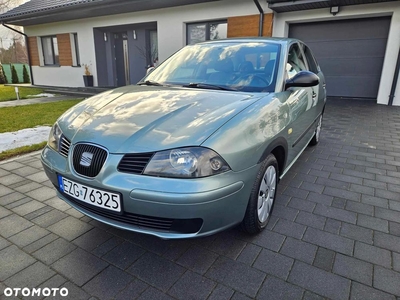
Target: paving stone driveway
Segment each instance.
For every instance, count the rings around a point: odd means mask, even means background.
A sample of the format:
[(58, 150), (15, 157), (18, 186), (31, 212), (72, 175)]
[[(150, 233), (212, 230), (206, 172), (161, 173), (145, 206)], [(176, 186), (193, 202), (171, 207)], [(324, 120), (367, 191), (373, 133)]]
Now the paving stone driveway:
[(115, 229), (95, 221), (79, 213), (57, 198), (55, 192), (42, 171), (38, 153), (0, 164), (0, 299), (11, 299), (4, 295), (5, 288), (42, 287), (67, 287), (70, 295), (61, 299), (237, 299), (323, 299), (400, 299), (400, 109), (358, 101), (332, 100), (327, 106), (320, 145), (306, 151), (279, 185), (279, 196), (268, 229), (256, 236), (247, 236), (236, 228), (211, 237), (191, 240), (169, 241)]

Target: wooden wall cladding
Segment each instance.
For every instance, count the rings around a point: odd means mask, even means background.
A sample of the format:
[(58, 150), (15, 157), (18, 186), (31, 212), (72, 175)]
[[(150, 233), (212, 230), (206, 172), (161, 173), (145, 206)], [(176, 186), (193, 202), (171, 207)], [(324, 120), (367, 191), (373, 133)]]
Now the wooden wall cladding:
[[(258, 36), (259, 32), (259, 19), (260, 15), (256, 14), (258, 15), (253, 15), (233, 17), (228, 18), (228, 37), (251, 37)], [(270, 37), (272, 36), (273, 17), (273, 13), (264, 14), (263, 31), (263, 36)]]
[(70, 36), (69, 32), (65, 34), (56, 34), (57, 38), (59, 53), (59, 60), (60, 66), (72, 66), (73, 62), (72, 57), (71, 45)]
[(30, 62), (32, 66), (38, 66), (40, 65), (39, 54), (38, 50), (37, 37), (28, 37), (29, 49)]

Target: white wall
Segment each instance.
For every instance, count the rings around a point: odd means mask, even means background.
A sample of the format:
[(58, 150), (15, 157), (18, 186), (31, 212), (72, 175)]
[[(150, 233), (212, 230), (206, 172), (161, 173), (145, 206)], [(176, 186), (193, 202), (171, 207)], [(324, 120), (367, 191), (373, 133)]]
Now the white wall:
[[(382, 73), (377, 100), (378, 104), (387, 104), (388, 102), (396, 64), (398, 53), (400, 46), (400, 2), (388, 2), (386, 3), (346, 6), (340, 8), (340, 12), (335, 16), (331, 15), (328, 8), (295, 12), (275, 14), (274, 19), (273, 36), (282, 37), (287, 37), (290, 23), (308, 22), (334, 20), (354, 18), (362, 18), (392, 15), (392, 19), (391, 23)], [(400, 78), (397, 83), (396, 97), (394, 98), (393, 105), (400, 106)]]
[[(100, 17), (78, 20), (25, 27), (25, 31), (28, 36), (40, 36), (64, 33), (78, 33), (78, 39), (81, 64), (91, 64), (91, 68), (92, 74), (97, 74), (96, 65), (93, 31), (93, 27), (104, 27), (117, 25), (141, 23), (146, 22), (157, 22), (159, 55), (160, 62), (167, 58), (186, 44), (186, 23), (202, 21), (225, 19), (232, 16), (254, 15), (259, 13), (257, 8), (252, 0), (226, 0), (214, 2), (162, 9)], [(64, 67), (60, 68), (48, 67), (33, 67), (33, 73), (35, 84), (42, 85), (67, 86), (83, 86), (83, 68)], [(266, 1), (262, 3), (265, 13), (272, 12), (267, 7)], [(94, 75), (94, 85), (97, 86), (97, 79)]]

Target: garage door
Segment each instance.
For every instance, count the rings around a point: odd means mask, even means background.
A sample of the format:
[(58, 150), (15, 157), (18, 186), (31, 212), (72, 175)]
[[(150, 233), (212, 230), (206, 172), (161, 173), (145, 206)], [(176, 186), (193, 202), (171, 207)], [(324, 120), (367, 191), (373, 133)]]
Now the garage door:
[(327, 90), (328, 96), (340, 97), (363, 98), (371, 98), (376, 99), (378, 92), (390, 23), (390, 17), (380, 17), (378, 18), (371, 18), (309, 23), (291, 24), (289, 28), (289, 37), (297, 38), (305, 42), (313, 51), (326, 77)]

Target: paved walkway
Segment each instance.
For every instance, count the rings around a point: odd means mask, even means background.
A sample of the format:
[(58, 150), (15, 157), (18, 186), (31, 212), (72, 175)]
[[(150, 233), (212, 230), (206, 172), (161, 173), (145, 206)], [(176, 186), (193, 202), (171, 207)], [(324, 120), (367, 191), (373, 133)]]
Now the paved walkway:
[[(320, 145), (306, 150), (279, 186), (279, 197), (267, 230), (256, 236), (248, 236), (234, 229), (206, 238), (177, 241), (165, 241), (149, 236), (119, 230), (97, 222), (81, 214), (57, 198), (54, 190), (42, 170), (39, 152), (0, 164), (0, 296), (7, 287), (18, 288), (30, 287), (51, 288), (66, 287), (69, 292), (68, 297), (50, 297), (45, 299), (245, 299), (253, 298), (262, 299), (395, 299), (400, 296), (400, 108), (383, 106), (362, 102), (331, 101), (327, 107)], [(11, 299), (2, 295), (0, 299)]]
[(0, 102), (0, 108), (5, 107), (9, 107), (27, 105), (31, 104), (44, 103), (55, 102), (64, 100), (75, 99), (80, 98), (78, 97), (67, 96), (61, 95), (63, 96), (46, 97), (40, 98), (24, 99), (20, 100), (8, 101)]

